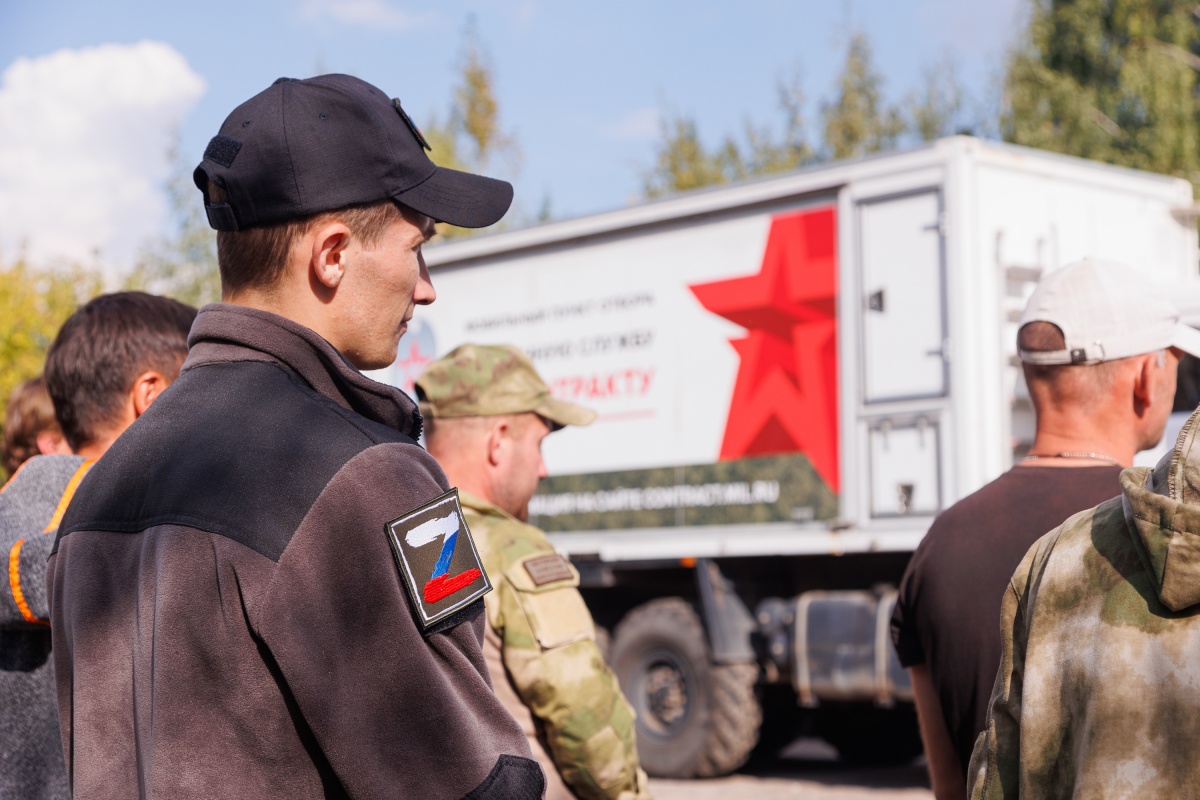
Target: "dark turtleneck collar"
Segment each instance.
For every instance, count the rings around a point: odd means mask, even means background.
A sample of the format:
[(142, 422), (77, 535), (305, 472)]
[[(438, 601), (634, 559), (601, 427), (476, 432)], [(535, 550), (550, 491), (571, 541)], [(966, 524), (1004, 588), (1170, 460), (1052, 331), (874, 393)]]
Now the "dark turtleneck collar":
[(204, 306), (199, 312), (188, 336), (189, 354), (183, 366), (184, 371), (201, 365), (234, 361), (258, 360), (280, 362), (297, 373), (318, 393), (368, 418), (398, 430), (414, 439), (420, 438), (422, 423), (418, 407), (402, 390), (368, 379), (327, 341), (310, 329), (276, 314), (243, 306), (219, 303)]

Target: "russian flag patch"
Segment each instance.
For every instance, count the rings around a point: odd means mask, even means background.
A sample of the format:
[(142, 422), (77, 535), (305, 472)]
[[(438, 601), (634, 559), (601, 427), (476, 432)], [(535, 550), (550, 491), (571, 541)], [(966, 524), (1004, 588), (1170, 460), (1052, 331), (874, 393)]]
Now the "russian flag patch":
[(399, 568), (400, 576), (411, 598), (423, 630), (427, 631), (434, 625), (485, 595), (492, 588), (463, 516), (455, 488), (430, 502), (388, 523), (386, 532)]

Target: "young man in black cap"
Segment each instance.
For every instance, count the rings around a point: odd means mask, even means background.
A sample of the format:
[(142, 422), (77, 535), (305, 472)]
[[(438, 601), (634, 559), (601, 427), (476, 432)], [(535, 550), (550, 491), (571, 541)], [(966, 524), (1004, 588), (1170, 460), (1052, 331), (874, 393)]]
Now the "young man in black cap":
[(354, 77), (330, 75), (302, 81), (282, 80), (233, 111), (194, 172), (217, 240), (225, 303), (203, 308), (190, 335), (191, 351), (178, 382), (89, 474), (63, 522), (48, 577), (64, 746), (75, 797), (540, 798), (545, 782), (520, 729), (492, 693), (482, 655), (482, 597), (490, 588), (456, 500), (436, 462), (418, 445), (421, 417), (407, 396), (358, 372), (390, 364), (414, 307), (436, 299), (420, 250), (437, 220), (475, 228), (495, 223), (512, 202), (507, 183), (436, 167), (426, 156), (424, 141), (397, 101)]

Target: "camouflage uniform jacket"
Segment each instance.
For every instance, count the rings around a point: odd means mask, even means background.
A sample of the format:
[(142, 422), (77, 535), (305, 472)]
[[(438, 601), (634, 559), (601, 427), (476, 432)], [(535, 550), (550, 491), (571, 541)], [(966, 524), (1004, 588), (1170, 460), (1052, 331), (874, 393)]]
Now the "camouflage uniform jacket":
[(547, 775), (547, 800), (564, 797), (648, 800), (647, 777), (638, 765), (634, 728), (634, 715), (595, 641), (594, 625), (578, 590), (578, 574), (565, 558), (557, 555), (543, 533), (469, 493), (459, 493), (464, 514), (494, 589), (485, 599), (488, 627), (483, 645), (497, 695), (522, 726)]
[(972, 798), (1071, 798), (1196, 797), (1200, 792), (1200, 456), (1200, 411), (1185, 424), (1174, 449), (1153, 469), (1132, 467), (1121, 474), (1123, 495), (1071, 518), (1033, 545), (1013, 577), (1002, 607), (1003, 656), (993, 692), (987, 727), (977, 740), (969, 770)]

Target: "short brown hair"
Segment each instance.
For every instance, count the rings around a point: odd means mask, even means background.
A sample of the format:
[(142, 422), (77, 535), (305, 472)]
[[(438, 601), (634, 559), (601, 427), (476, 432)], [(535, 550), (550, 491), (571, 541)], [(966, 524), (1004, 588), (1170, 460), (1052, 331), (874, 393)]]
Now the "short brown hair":
[(55, 414), (70, 447), (74, 450), (97, 439), (105, 427), (113, 423), (139, 375), (153, 368), (172, 380), (177, 375), (187, 352), (187, 336), (197, 312), (194, 308), (169, 298), (138, 292), (118, 292), (97, 297), (75, 311), (62, 326), (49, 350), (44, 371), (46, 386), (54, 404)]
[[(217, 231), (218, 262), (223, 290), (232, 291), (270, 286), (280, 278), (285, 270), (295, 241), (316, 226), (334, 219), (341, 220), (364, 245), (373, 246), (393, 221), (413, 212), (391, 200), (351, 206), (281, 223), (235, 231)], [(221, 202), (226, 198), (223, 188), (210, 181), (207, 196), (211, 202)]]
[(60, 427), (55, 417), (53, 403), (46, 389), (44, 379), (40, 376), (18, 385), (10, 395), (4, 419), (2, 453), (3, 470), (10, 476), (28, 459), (39, 454), (37, 439), (40, 434), (49, 431), (60, 432)]

